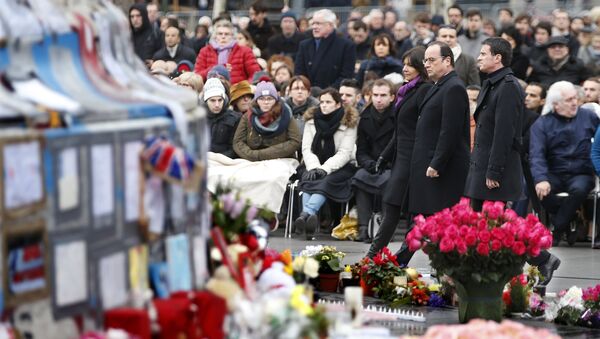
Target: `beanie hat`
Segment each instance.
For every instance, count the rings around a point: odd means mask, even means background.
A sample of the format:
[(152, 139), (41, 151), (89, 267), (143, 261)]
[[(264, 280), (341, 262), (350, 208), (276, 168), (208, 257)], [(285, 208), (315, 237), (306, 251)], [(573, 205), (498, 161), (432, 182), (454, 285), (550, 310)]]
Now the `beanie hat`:
[(258, 83), (255, 89), (254, 100), (255, 100), (263, 96), (270, 96), (277, 100), (279, 99), (279, 96), (276, 89), (275, 88), (274, 84), (271, 82), (261, 81), (263, 82)]
[[(259, 72), (255, 72), (252, 78), (252, 84), (255, 85), (262, 81), (271, 81), (271, 77), (269, 75), (267, 71), (257, 71)], [(270, 80), (265, 80), (268, 79)]]
[(194, 65), (188, 60), (181, 60), (177, 65), (177, 69), (176, 69), (179, 73), (188, 72), (194, 70)]
[(295, 22), (296, 21), (297, 21), (296, 15), (292, 11), (288, 11), (284, 13), (281, 16), (281, 20), (283, 20), (285, 18), (293, 18)]
[(245, 95), (253, 95), (253, 92), (250, 84), (247, 80), (243, 80), (239, 82), (230, 87), (231, 98), (231, 102), (235, 102), (238, 99)]
[(210, 78), (214, 76), (220, 76), (227, 80), (227, 81), (231, 81), (230, 77), (230, 73), (227, 69), (227, 68), (222, 65), (215, 65), (208, 73), (206, 78)]
[(216, 78), (209, 78), (206, 83), (204, 87), (203, 101), (204, 99), (205, 103), (209, 98), (217, 96), (221, 96), (224, 100), (227, 100), (225, 89), (220, 79)]

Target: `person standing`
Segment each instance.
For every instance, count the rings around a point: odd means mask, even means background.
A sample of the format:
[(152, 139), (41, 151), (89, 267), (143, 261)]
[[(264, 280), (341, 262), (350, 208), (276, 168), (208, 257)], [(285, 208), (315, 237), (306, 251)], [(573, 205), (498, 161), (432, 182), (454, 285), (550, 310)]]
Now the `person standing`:
[[(424, 56), (424, 65), (430, 79), (434, 81), (434, 85), (428, 92), (419, 107), (419, 117), (416, 127), (414, 147), (410, 166), (409, 189), (409, 213), (430, 215), (457, 204), (462, 196), (469, 164), (470, 122), (469, 104), (465, 86), (454, 70), (454, 58), (451, 48), (443, 42), (436, 41), (429, 44)], [(402, 265), (407, 265), (413, 254), (404, 244), (398, 254), (398, 262)]]

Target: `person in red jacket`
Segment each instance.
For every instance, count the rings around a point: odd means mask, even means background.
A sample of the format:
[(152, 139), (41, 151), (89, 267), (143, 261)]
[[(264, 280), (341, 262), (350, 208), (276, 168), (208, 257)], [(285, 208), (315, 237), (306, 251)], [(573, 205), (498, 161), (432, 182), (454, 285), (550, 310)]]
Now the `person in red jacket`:
[(231, 22), (224, 20), (220, 20), (214, 25), (213, 36), (209, 44), (202, 48), (197, 56), (194, 72), (202, 76), (205, 82), (207, 78), (207, 74), (212, 67), (216, 65), (223, 65), (228, 69), (231, 75), (231, 83), (235, 84), (243, 80), (251, 80), (254, 73), (261, 70), (250, 48), (238, 45), (234, 37), (234, 28)]

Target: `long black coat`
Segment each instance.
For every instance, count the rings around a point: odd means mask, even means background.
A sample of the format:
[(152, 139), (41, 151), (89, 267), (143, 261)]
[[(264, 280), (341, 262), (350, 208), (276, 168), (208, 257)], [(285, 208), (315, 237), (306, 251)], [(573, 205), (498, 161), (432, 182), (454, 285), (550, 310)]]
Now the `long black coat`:
[(208, 120), (211, 138), (210, 151), (223, 154), (231, 158), (239, 158), (233, 149), (233, 139), (242, 115), (241, 113), (230, 110), (223, 110), (225, 111), (218, 114), (208, 112)]
[(552, 68), (550, 59), (546, 54), (541, 60), (533, 63), (533, 70), (527, 82), (539, 82), (548, 87), (555, 82), (563, 80), (568, 81), (576, 85), (578, 85), (585, 80), (588, 76), (586, 69), (582, 61), (576, 57), (570, 56), (567, 62), (557, 71)]
[[(461, 79), (453, 71), (443, 77), (429, 90), (419, 108), (419, 117), (416, 128), (415, 141), (411, 163), (409, 186), (409, 211), (416, 214), (432, 214), (457, 203), (463, 194), (469, 163), (470, 133), (470, 119), (468, 99), (465, 87)], [(426, 177), (426, 171), (429, 166), (438, 171), (439, 177), (435, 178)]]
[(330, 86), (338, 88), (341, 81), (347, 78), (353, 78), (356, 55), (356, 50), (354, 44), (348, 39), (338, 36), (335, 30), (326, 38), (321, 39), (320, 45), (318, 50), (316, 50), (315, 39), (311, 38), (305, 40), (300, 43), (299, 49), (296, 55), (295, 66), (295, 75), (305, 75), (310, 79), (312, 86), (317, 86), (321, 88), (326, 88)]
[(193, 49), (189, 47), (179, 43), (174, 57), (171, 57), (167, 49), (167, 47), (163, 47), (154, 54), (152, 59), (155, 60), (173, 61), (177, 63), (183, 60), (186, 60), (195, 65), (196, 58), (196, 54)]
[(375, 109), (373, 105), (370, 105), (362, 112), (358, 127), (357, 138), (357, 146), (356, 157), (359, 167), (367, 169), (374, 167), (377, 160), (384, 150), (392, 138), (394, 131), (394, 108), (392, 103), (384, 113), (380, 121), (377, 120), (373, 112)]
[(282, 33), (271, 37), (268, 41), (268, 56), (272, 56), (277, 54), (281, 54), (295, 59), (296, 54), (298, 50), (300, 42), (307, 37), (302, 33), (297, 31), (289, 38), (285, 37)]
[(400, 105), (396, 114), (394, 136), (384, 151), (382, 155), (385, 160), (392, 164), (391, 175), (383, 195), (383, 202), (397, 206), (403, 206), (405, 201), (408, 188), (409, 173), (411, 160), (415, 141), (415, 135), (416, 127), (419, 115), (418, 109), (432, 85), (431, 83), (419, 82), (416, 86), (407, 93)]
[[(489, 79), (484, 82), (484, 86), (478, 98), (478, 103), (474, 115), (476, 123), (475, 139), (465, 191), (466, 196), (482, 200), (503, 201), (518, 201), (522, 191), (522, 180), (523, 174), (518, 147), (514, 144), (522, 144), (524, 116), (524, 93), (512, 71), (509, 67), (505, 67), (490, 75)], [(498, 188), (488, 189), (486, 185), (486, 178), (498, 181), (500, 185)]]

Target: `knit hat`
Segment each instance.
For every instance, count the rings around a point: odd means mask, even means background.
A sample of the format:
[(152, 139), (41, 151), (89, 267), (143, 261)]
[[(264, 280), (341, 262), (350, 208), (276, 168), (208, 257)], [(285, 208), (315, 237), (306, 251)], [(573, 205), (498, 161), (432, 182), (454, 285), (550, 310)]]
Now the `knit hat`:
[(291, 11), (287, 11), (281, 15), (281, 20), (283, 20), (285, 18), (293, 18), (295, 22), (297, 19), (295, 13)]
[(274, 84), (271, 82), (261, 81), (263, 82), (258, 83), (255, 89), (254, 100), (255, 100), (263, 96), (270, 96), (277, 100), (279, 99), (279, 96), (276, 89), (275, 88)]
[[(266, 81), (265, 78), (271, 79), (267, 71), (257, 71), (259, 72), (255, 72), (252, 78), (252, 84), (255, 85), (262, 81)], [(263, 80), (260, 79), (263, 78)]]
[(220, 79), (216, 78), (209, 78), (206, 83), (204, 87), (203, 101), (204, 99), (205, 103), (209, 98), (217, 96), (221, 96), (224, 100), (227, 100), (225, 89)]
[(227, 80), (227, 81), (231, 81), (230, 77), (230, 73), (225, 66), (221, 65), (215, 65), (208, 73), (206, 78), (210, 78), (214, 76), (220, 76)]
[(231, 102), (235, 102), (238, 99), (245, 95), (253, 95), (253, 92), (250, 84), (247, 80), (243, 80), (239, 82), (230, 87), (231, 98)]

